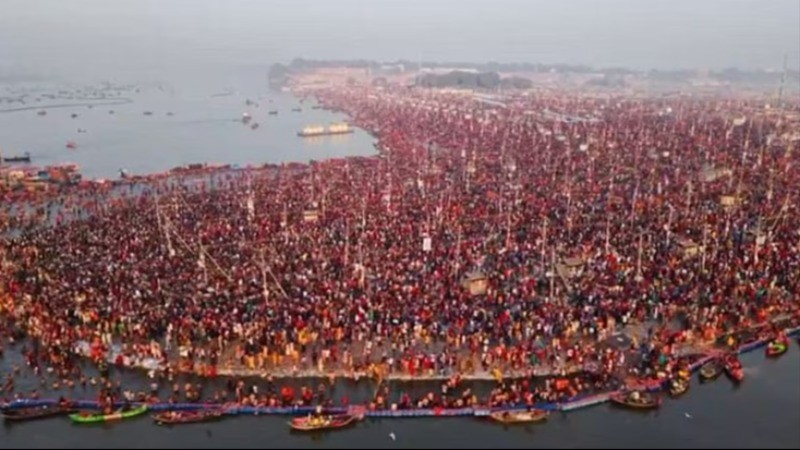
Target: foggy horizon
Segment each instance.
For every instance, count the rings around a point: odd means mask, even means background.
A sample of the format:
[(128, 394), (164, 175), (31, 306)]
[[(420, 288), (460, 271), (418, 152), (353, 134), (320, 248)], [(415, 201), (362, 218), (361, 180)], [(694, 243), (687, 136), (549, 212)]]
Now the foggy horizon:
[(4, 0), (0, 24), (0, 77), (70, 78), (105, 77), (191, 72), (199, 68), (226, 71), (244, 67), (258, 68), (298, 58), (341, 60), (346, 59), (434, 61), (441, 62), (505, 62), (584, 65), (596, 68), (720, 70), (728, 68), (781, 70), (786, 54), (790, 71), (800, 68), (800, 1), (788, 0), (764, 2), (744, 0), (674, 1), (588, 0), (522, 2), (513, 0), (495, 2), (468, 0), (366, 2), (354, 0), (331, 2), (311, 0), (265, 2), (252, 0), (218, 1), (205, 0), (121, 1), (76, 0), (71, 2)]

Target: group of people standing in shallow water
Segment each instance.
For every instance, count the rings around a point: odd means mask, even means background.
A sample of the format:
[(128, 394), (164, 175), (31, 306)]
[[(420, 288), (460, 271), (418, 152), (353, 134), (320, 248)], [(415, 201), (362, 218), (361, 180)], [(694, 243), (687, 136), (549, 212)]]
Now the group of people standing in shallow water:
[[(391, 378), (472, 377), (501, 379), (546, 374), (560, 377), (543, 386), (506, 385), (489, 399), (559, 399), (607, 387), (629, 376), (670, 376), (690, 349), (738, 339), (738, 332), (776, 333), (766, 324), (777, 317), (798, 324), (800, 273), (798, 107), (766, 110), (749, 100), (604, 98), (557, 93), (506, 96), (503, 106), (481, 103), (470, 95), (361, 86), (314, 91), (322, 106), (349, 114), (354, 124), (376, 135), (378, 155), (239, 170), (202, 170), (128, 180), (115, 186), (90, 184), (46, 194), (7, 193), (1, 223), (22, 233), (1, 238), (2, 290), (0, 312), (5, 335), (27, 336), (25, 353), (29, 366), (50, 368), (60, 384), (81, 383), (82, 371), (75, 354), (121, 366), (154, 365), (163, 377), (188, 371), (201, 376), (275, 374)], [(434, 393), (400, 403), (453, 405), (474, 402), (473, 396), (448, 390), (447, 397)], [(234, 400), (284, 404), (281, 392), (246, 395), (243, 387)], [(613, 337), (623, 328), (636, 338), (616, 346)], [(394, 403), (380, 390), (373, 401), (385, 405)], [(231, 401), (232, 393), (211, 397)], [(590, 380), (570, 373), (592, 373)]]

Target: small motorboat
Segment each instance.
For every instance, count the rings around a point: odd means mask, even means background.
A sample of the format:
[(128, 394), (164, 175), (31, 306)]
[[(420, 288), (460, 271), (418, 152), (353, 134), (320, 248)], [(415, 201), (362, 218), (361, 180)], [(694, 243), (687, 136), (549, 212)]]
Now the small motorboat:
[(31, 157), (29, 152), (27, 152), (22, 155), (19, 155), (7, 157), (2, 157), (2, 162), (7, 163), (31, 163)]
[(635, 409), (654, 409), (660, 407), (662, 400), (660, 397), (644, 391), (631, 391), (629, 392), (622, 392), (611, 395), (610, 400), (615, 404)]
[(699, 373), (699, 377), (702, 382), (710, 381), (714, 380), (720, 376), (723, 370), (721, 364), (717, 360), (713, 360), (706, 363), (700, 368)]
[(673, 378), (669, 383), (668, 391), (670, 396), (674, 398), (681, 396), (687, 392), (690, 386), (690, 379), (682, 377)]
[(296, 108), (292, 108), (292, 111), (295, 112), (301, 112), (302, 110), (302, 108), (298, 108), (300, 107)]
[(310, 416), (291, 419), (293, 420), (288, 423), (293, 430), (306, 432), (313, 431), (319, 431), (342, 428), (352, 424), (357, 420), (357, 416), (345, 414), (340, 415), (328, 416)]
[(259, 128), (259, 124), (258, 123), (254, 123), (251, 125), (251, 129), (254, 130), (255, 130)]
[(727, 376), (733, 381), (737, 383), (743, 381), (744, 377), (744, 373), (743, 368), (741, 363), (737, 357), (731, 354), (725, 361), (724, 369)]
[(66, 148), (71, 149), (76, 149), (78, 144), (73, 141), (68, 141), (66, 145)]
[(42, 419), (71, 413), (73, 410), (70, 406), (66, 405), (43, 405), (45, 406), (28, 407), (2, 410), (2, 415), (5, 421), (24, 421)]
[(267, 113), (270, 115), (278, 115), (278, 111), (276, 110), (271, 110)]
[(47, 114), (46, 110), (41, 110), (37, 112), (37, 115), (41, 116), (45, 116)]
[(499, 411), (491, 413), (489, 417), (493, 420), (500, 423), (509, 424), (534, 423), (547, 419), (549, 412), (545, 410), (532, 410), (530, 411)]
[(155, 422), (160, 425), (167, 425), (186, 424), (208, 422), (215, 421), (221, 419), (224, 414), (223, 410), (219, 409), (212, 409), (214, 410), (196, 411), (170, 411), (154, 414), (152, 417)]
[(773, 358), (778, 357), (782, 355), (787, 351), (788, 347), (788, 341), (785, 339), (775, 339), (768, 344), (765, 351), (766, 356)]
[(121, 420), (131, 418), (142, 415), (147, 411), (147, 405), (143, 405), (136, 408), (125, 410), (119, 410), (110, 414), (103, 414), (102, 412), (86, 411), (73, 414), (69, 416), (73, 422), (85, 424), (96, 423), (102, 423)]

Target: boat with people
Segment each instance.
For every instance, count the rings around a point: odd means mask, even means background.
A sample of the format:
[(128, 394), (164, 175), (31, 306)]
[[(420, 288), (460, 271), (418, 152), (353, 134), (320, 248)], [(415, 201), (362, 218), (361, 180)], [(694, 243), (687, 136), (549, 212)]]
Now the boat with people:
[(497, 411), (489, 414), (489, 418), (499, 423), (510, 424), (533, 423), (546, 420), (549, 415), (549, 411), (538, 409), (527, 411)]
[(328, 416), (322, 415), (311, 415), (304, 417), (300, 417), (292, 419), (289, 424), (293, 430), (306, 432), (313, 431), (319, 431), (343, 428), (356, 422), (358, 416), (347, 414)]
[(2, 163), (31, 163), (31, 157), (29, 152), (26, 152), (22, 155), (18, 155), (6, 157), (2, 157)]
[(221, 419), (224, 414), (223, 409), (212, 409), (210, 410), (186, 411), (167, 411), (155, 414), (152, 417), (155, 422), (160, 425), (168, 425), (187, 424), (209, 422)]
[(788, 347), (788, 341), (785, 337), (781, 337), (770, 341), (766, 348), (765, 353), (767, 357), (773, 358), (778, 357), (782, 355), (787, 351)]
[(333, 124), (328, 127), (318, 126), (309, 126), (302, 128), (304, 129), (296, 134), (301, 137), (313, 137), (331, 135), (346, 134), (353, 133), (354, 129), (349, 125), (345, 123), (340, 123), (336, 124)]
[(14, 422), (35, 420), (53, 417), (71, 413), (75, 410), (67, 402), (62, 404), (36, 406), (11, 409), (7, 408), (0, 411), (5, 421)]
[(724, 370), (727, 376), (733, 381), (738, 383), (744, 380), (744, 373), (743, 368), (741, 363), (736, 355), (732, 354), (725, 358)]
[(668, 390), (670, 396), (674, 398), (681, 396), (686, 393), (689, 389), (690, 385), (690, 379), (683, 377), (677, 377), (669, 381)]
[(112, 413), (108, 413), (92, 411), (84, 411), (69, 415), (71, 420), (76, 423), (88, 424), (95, 423), (102, 423), (122, 420), (140, 416), (147, 412), (148, 408), (146, 404), (138, 407), (125, 410), (123, 408)]
[(716, 379), (722, 374), (723, 370), (722, 366), (717, 359), (709, 361), (702, 365), (698, 373), (701, 382), (711, 381)]
[(660, 407), (662, 401), (661, 397), (648, 392), (635, 390), (634, 391), (614, 393), (610, 397), (610, 401), (618, 405), (635, 409), (654, 409)]

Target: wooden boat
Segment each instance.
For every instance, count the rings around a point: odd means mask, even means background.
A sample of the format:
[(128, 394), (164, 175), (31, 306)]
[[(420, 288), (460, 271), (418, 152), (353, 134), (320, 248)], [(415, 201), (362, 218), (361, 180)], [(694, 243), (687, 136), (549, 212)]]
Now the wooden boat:
[(660, 397), (646, 392), (634, 391), (632, 392), (624, 393), (619, 393), (611, 395), (610, 399), (613, 403), (630, 408), (637, 409), (654, 409), (660, 407), (662, 401)]
[(138, 416), (144, 414), (147, 410), (147, 405), (142, 406), (124, 411), (120, 410), (111, 414), (105, 414), (97, 412), (80, 412), (69, 416), (73, 422), (86, 424), (93, 423), (101, 423), (126, 419)]
[(699, 377), (701, 381), (709, 381), (713, 380), (717, 378), (721, 375), (723, 369), (717, 360), (713, 360), (706, 363), (700, 368), (699, 373)]
[(784, 340), (773, 340), (768, 344), (766, 348), (765, 353), (767, 357), (776, 357), (780, 356), (786, 352), (788, 348), (788, 343)]
[(171, 411), (154, 414), (152, 417), (155, 422), (160, 425), (168, 425), (185, 424), (207, 422), (213, 421), (221, 419), (224, 413), (221, 409), (213, 409), (215, 410), (199, 411)]
[(2, 410), (2, 415), (5, 421), (24, 421), (42, 419), (67, 414), (73, 411), (70, 407), (66, 406), (52, 405), (46, 405), (42, 406), (30, 407), (11, 409), (6, 409)]
[(549, 412), (544, 410), (535, 410), (537, 409), (529, 411), (499, 411), (491, 413), (489, 416), (494, 421), (506, 424), (511, 424), (532, 423), (542, 421), (548, 418)]
[(736, 357), (731, 357), (726, 359), (724, 369), (727, 376), (733, 381), (737, 383), (743, 381), (744, 377), (744, 373), (742, 365)]
[(357, 417), (353, 415), (342, 414), (342, 415), (315, 417), (302, 417), (293, 419), (288, 423), (293, 430), (308, 432), (309, 431), (318, 431), (342, 428), (352, 424), (356, 421)]
[(686, 393), (690, 386), (690, 380), (687, 378), (678, 377), (670, 381), (668, 390), (671, 397), (678, 397)]

